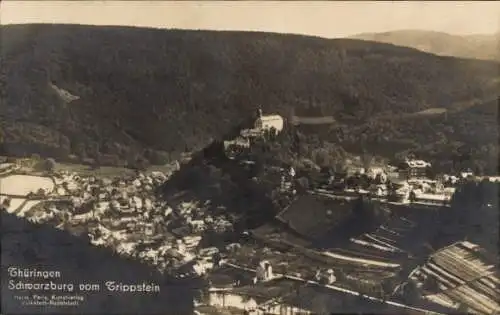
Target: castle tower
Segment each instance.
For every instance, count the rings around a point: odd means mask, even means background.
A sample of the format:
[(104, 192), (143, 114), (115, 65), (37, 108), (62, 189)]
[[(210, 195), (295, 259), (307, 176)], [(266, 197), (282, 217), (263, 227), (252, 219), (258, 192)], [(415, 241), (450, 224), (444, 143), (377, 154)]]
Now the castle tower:
[(257, 112), (258, 116), (258, 118), (262, 118), (263, 114), (263, 112), (261, 108), (262, 107), (259, 107)]

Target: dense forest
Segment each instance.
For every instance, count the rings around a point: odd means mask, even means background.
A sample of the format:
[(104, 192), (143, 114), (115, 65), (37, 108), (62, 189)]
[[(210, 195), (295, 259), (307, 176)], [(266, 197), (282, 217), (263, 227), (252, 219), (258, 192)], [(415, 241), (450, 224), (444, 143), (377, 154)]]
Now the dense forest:
[[(437, 56), (412, 49), (385, 44), (349, 39), (330, 40), (303, 36), (265, 33), (192, 31), (65, 25), (2, 25), (0, 136), (3, 155), (39, 155), (78, 162), (134, 166), (139, 162), (158, 164), (178, 158), (181, 153), (199, 150), (214, 140), (222, 137), (261, 107), (265, 113), (278, 113), (287, 117), (292, 110), (298, 115), (333, 115), (336, 124), (298, 127), (303, 146), (311, 150), (325, 147), (330, 151), (359, 153), (369, 151), (381, 156), (392, 157), (410, 152), (441, 163), (448, 171), (470, 165), (481, 172), (490, 173), (497, 171), (497, 124), (499, 80), (498, 63)], [(447, 109), (446, 114), (430, 115), (417, 112), (435, 108)]]

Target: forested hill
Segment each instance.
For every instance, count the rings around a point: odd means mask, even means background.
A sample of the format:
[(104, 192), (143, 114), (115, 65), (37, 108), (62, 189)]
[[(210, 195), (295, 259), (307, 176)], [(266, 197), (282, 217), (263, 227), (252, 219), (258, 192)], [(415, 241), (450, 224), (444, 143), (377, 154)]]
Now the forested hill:
[(441, 32), (417, 30), (399, 30), (390, 32), (376, 33), (365, 33), (352, 36), (353, 39), (359, 39), (391, 44), (419, 49), (422, 51), (439, 55), (488, 60), (500, 61), (500, 53), (499, 49), (500, 33), (484, 35), (454, 35)]
[[(435, 56), (413, 49), (351, 39), (330, 40), (304, 36), (263, 33), (166, 30), (134, 28), (64, 25), (2, 25), (1, 100), (0, 114), (4, 149), (9, 154), (25, 154), (36, 153), (61, 158), (76, 154), (79, 159), (103, 157), (115, 162), (133, 159), (142, 155), (152, 161), (174, 158), (181, 152), (199, 149), (225, 133), (261, 106), (264, 112), (287, 115), (293, 107), (297, 115), (318, 114), (334, 116), (339, 125), (327, 128), (342, 126), (342, 138), (326, 135), (326, 141), (351, 148), (355, 145), (359, 127), (374, 117), (416, 112), (436, 107), (449, 109), (497, 98), (500, 83), (497, 63)], [(428, 128), (420, 130), (417, 124), (411, 133), (429, 133)], [(394, 137), (411, 137), (413, 135), (394, 131)]]

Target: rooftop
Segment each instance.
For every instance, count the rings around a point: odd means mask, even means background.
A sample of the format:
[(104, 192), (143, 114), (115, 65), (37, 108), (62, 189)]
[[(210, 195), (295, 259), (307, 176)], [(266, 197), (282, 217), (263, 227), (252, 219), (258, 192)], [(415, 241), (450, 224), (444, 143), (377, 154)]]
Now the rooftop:
[[(257, 265), (256, 258), (265, 259), (272, 263), (274, 273), (279, 273), (299, 276), (303, 278), (311, 279), (319, 269), (322, 272), (332, 268), (338, 274), (344, 275), (350, 280), (344, 281), (338, 280), (338, 285), (347, 288), (351, 287), (360, 278), (370, 281), (378, 281), (385, 278), (394, 276), (394, 272), (377, 266), (368, 265), (364, 263), (355, 263), (348, 259), (359, 257), (352, 254), (346, 254), (347, 259), (340, 259), (321, 252), (312, 250), (297, 244), (306, 244), (293, 242), (294, 236), (283, 231), (282, 233), (275, 232), (259, 236), (269, 240), (268, 246), (272, 246), (279, 249), (273, 249), (259, 245), (244, 245), (235, 253), (230, 256), (228, 260), (238, 265), (253, 268)], [(296, 248), (293, 248), (291, 244), (295, 244)]]
[(445, 201), (450, 200), (451, 196), (443, 194), (437, 194), (423, 193), (419, 193), (421, 194), (416, 194), (416, 199), (419, 200), (424, 200), (441, 201)]
[[(337, 270), (342, 270), (345, 274), (368, 280), (372, 279), (376, 281), (389, 277), (394, 277), (403, 264), (410, 263), (423, 255), (420, 245), (428, 242), (433, 230), (437, 228), (434, 211), (428, 211), (424, 209), (399, 209), (399, 207), (391, 204), (393, 215), (379, 226), (364, 233), (354, 235), (349, 239), (342, 241), (330, 240), (330, 245), (323, 244), (327, 247), (312, 249), (315, 242), (307, 239), (292, 229), (288, 229), (283, 225), (272, 226), (268, 224), (253, 231), (255, 237), (268, 246), (278, 249), (290, 255), (298, 252), (303, 262), (295, 268), (315, 272), (313, 266), (321, 269), (321, 264)], [(276, 259), (288, 262), (292, 265), (298, 264), (300, 260), (292, 256), (285, 257), (281, 254), (277, 254)], [(301, 225), (300, 214), (307, 220), (311, 211), (307, 212), (298, 212), (296, 222)]]
[(419, 168), (430, 167), (431, 165), (432, 164), (423, 160), (408, 160), (404, 162), (408, 165), (406, 166), (408, 166), (412, 168)]
[(398, 213), (394, 215), (385, 222), (372, 231), (363, 234), (357, 237), (351, 238), (349, 242), (343, 246), (330, 249), (331, 252), (348, 255), (364, 259), (394, 264), (400, 264), (412, 257), (417, 243), (420, 244), (426, 242), (432, 228), (432, 212), (421, 211), (418, 213), (407, 212), (402, 215)]
[[(487, 257), (483, 250), (476, 245), (466, 241), (463, 241), (444, 248), (434, 253), (424, 265), (417, 269), (412, 273), (411, 278), (424, 285), (424, 292), (425, 298), (439, 304), (454, 308), (458, 308), (465, 305), (469, 311), (480, 314), (492, 314), (500, 311), (500, 305), (498, 299), (500, 295), (498, 269), (495, 267), (496, 263), (492, 257)], [(431, 282), (435, 283), (433, 286), (425, 285)]]
[(221, 288), (232, 287), (237, 279), (243, 283), (250, 283), (255, 275), (250, 272), (246, 273), (241, 271), (241, 270), (230, 267), (223, 267), (212, 270), (208, 275), (208, 279), (212, 287)]
[(295, 290), (295, 288), (301, 284), (300, 282), (293, 281), (286, 279), (278, 278), (270, 281), (262, 282), (255, 284), (232, 288), (230, 292), (256, 298), (260, 298), (266, 301), (283, 296), (289, 294)]
[(345, 220), (350, 216), (352, 205), (346, 201), (337, 201), (324, 196), (308, 194), (308, 195), (299, 196), (290, 206), (278, 214), (276, 218), (287, 225), (293, 230), (307, 239), (314, 240), (322, 238), (336, 226)]
[(270, 280), (228, 289), (212, 288), (211, 292), (223, 292), (253, 298), (257, 303), (259, 309), (264, 311), (272, 307), (278, 307), (283, 304), (316, 313), (328, 313), (341, 310), (344, 312), (371, 312), (375, 311), (383, 313), (406, 314), (420, 314), (424, 311), (393, 302), (385, 303), (373, 297), (367, 296), (363, 297), (359, 295), (354, 291), (343, 289), (336, 284), (332, 285), (325, 285), (291, 276), (279, 276)]

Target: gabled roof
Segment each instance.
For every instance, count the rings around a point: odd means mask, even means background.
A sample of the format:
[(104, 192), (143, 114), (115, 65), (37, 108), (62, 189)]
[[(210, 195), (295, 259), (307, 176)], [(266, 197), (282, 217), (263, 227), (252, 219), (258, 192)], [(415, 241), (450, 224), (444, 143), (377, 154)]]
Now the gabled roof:
[(420, 282), (425, 278), (430, 278), (435, 280), (438, 287), (425, 292), (427, 299), (440, 304), (456, 308), (460, 305), (464, 305), (472, 312), (482, 314), (492, 314), (496, 312), (500, 312), (500, 304), (498, 300), (500, 293), (499, 285), (500, 283), (498, 270), (491, 258), (486, 256), (481, 248), (476, 245), (466, 241), (454, 244), (438, 251), (432, 255), (428, 262), (413, 273), (413, 278)]
[(279, 115), (275, 114), (271, 115), (264, 115), (258, 118), (258, 120), (261, 119), (262, 121), (279, 120), (283, 120), (283, 117)]
[(423, 160), (408, 160), (405, 162), (409, 167), (414, 168), (419, 168), (430, 167), (431, 165), (432, 164)]
[(348, 218), (351, 212), (352, 205), (346, 202), (342, 204), (338, 201), (333, 201), (332, 199), (318, 195), (307, 194), (300, 196), (287, 208), (278, 214), (276, 218), (287, 225), (293, 230), (307, 239), (314, 240), (320, 239), (333, 230), (338, 225)]
[(218, 288), (231, 287), (236, 280), (238, 279), (244, 283), (250, 283), (255, 274), (251, 272), (246, 272), (242, 270), (229, 267), (221, 267), (214, 270), (208, 274), (208, 279), (213, 287)]

